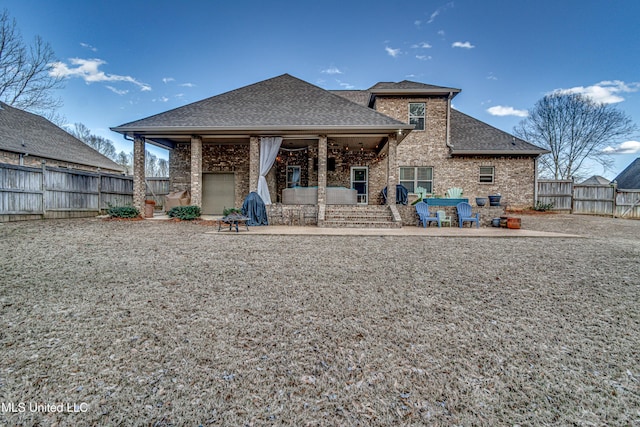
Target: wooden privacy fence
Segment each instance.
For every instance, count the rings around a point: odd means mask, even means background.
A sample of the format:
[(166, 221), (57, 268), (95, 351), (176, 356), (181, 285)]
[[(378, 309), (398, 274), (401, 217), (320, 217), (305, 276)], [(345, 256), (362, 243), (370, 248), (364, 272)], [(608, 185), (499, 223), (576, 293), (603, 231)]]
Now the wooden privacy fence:
[[(94, 216), (111, 206), (121, 206), (133, 203), (133, 177), (127, 176), (67, 169), (43, 166), (38, 168), (4, 164), (0, 164), (0, 222), (30, 219), (53, 218), (68, 218)], [(154, 198), (160, 208), (164, 199), (163, 195), (168, 194), (168, 178), (150, 178), (148, 181), (147, 194)]]
[(588, 185), (576, 184), (571, 180), (538, 180), (538, 202), (544, 204), (553, 204), (553, 210), (566, 211), (577, 214), (607, 215), (616, 217), (640, 219), (640, 190), (617, 189), (615, 185)]

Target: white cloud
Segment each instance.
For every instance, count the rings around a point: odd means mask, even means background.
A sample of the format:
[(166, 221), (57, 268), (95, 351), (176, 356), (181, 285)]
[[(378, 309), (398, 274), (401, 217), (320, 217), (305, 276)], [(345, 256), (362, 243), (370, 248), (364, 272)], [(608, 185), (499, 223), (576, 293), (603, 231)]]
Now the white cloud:
[(624, 81), (615, 80), (613, 81), (603, 81), (587, 87), (581, 86), (565, 89), (557, 89), (551, 92), (551, 94), (579, 94), (590, 97), (592, 99), (596, 102), (607, 104), (618, 103), (624, 101), (624, 98), (619, 94), (636, 92), (640, 90), (640, 82), (625, 83)]
[(162, 78), (163, 83), (167, 84), (167, 83), (175, 81), (175, 79), (171, 77), (166, 77)]
[(432, 56), (428, 55), (430, 56), (424, 55), (416, 55), (416, 58), (420, 60), (431, 60), (432, 58)]
[(343, 74), (343, 72), (339, 69), (336, 67), (333, 66), (321, 71), (323, 73), (332, 75), (339, 74)]
[(425, 48), (423, 49), (433, 48), (431, 47), (433, 46), (426, 42), (420, 42), (420, 43), (412, 45), (411, 47), (414, 48)]
[(346, 90), (350, 90), (355, 88), (355, 86), (351, 84), (337, 80), (338, 84), (344, 89)]
[(399, 49), (394, 49), (389, 47), (385, 47), (386, 52), (391, 56), (395, 58), (396, 57), (401, 53), (401, 50)]
[(80, 43), (81, 46), (90, 50), (94, 52), (98, 51), (96, 50), (98, 49), (94, 47), (89, 44), (80, 42), (82, 43)]
[(472, 49), (476, 47), (473, 45), (468, 41), (464, 42), (461, 42), (457, 41), (459, 42), (454, 42), (452, 45), (453, 48), (457, 48)]
[(422, 21), (420, 20), (416, 20), (415, 22), (414, 20), (414, 25), (417, 27), (421, 27), (422, 23)]
[(492, 73), (494, 72), (490, 72), (488, 76), (487, 77), (488, 80), (498, 80), (498, 78)]
[(636, 154), (640, 153), (640, 141), (627, 141), (620, 144), (616, 147), (609, 146), (604, 149), (603, 148), (603, 152), (610, 154)]
[(107, 62), (100, 59), (92, 59), (70, 58), (70, 65), (60, 61), (51, 64), (50, 75), (57, 77), (66, 78), (78, 77), (83, 79), (86, 83), (107, 82), (125, 82), (133, 84), (139, 87), (141, 91), (151, 91), (151, 86), (141, 82), (130, 76), (125, 76), (113, 74), (106, 74), (98, 68)]
[(126, 90), (120, 90), (112, 86), (105, 86), (114, 93), (118, 95), (125, 95), (130, 91)]
[(196, 86), (195, 84), (191, 83), (184, 83), (179, 85), (183, 87), (187, 87), (191, 88)]
[(162, 96), (163, 97), (153, 99), (152, 102), (168, 102), (169, 100), (169, 98)]
[(439, 30), (437, 33), (439, 36), (444, 37), (445, 35), (445, 31), (443, 30)]
[(454, 2), (449, 2), (442, 6), (437, 9), (430, 15), (430, 19), (426, 22), (429, 23), (429, 24), (433, 22), (437, 16), (439, 16), (441, 12), (442, 12), (454, 6)]
[(527, 117), (529, 113), (525, 110), (517, 110), (512, 107), (508, 106), (495, 106), (487, 109), (487, 112), (492, 115), (497, 116), (508, 116)]

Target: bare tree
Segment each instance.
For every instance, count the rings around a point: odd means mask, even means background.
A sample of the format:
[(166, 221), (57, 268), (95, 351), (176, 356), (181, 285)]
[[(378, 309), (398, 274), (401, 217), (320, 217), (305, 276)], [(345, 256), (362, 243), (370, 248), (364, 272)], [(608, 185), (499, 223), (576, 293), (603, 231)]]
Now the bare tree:
[(67, 130), (70, 134), (79, 139), (96, 150), (97, 151), (115, 161), (118, 161), (118, 155), (116, 151), (114, 143), (108, 139), (97, 135), (92, 134), (90, 130), (82, 123), (75, 123), (72, 129), (67, 128)]
[(570, 94), (554, 93), (539, 100), (529, 112), (529, 116), (518, 124), (514, 130), (516, 136), (547, 149), (552, 152), (542, 157), (540, 163), (542, 173), (558, 179), (569, 179), (580, 176), (581, 170), (584, 170), (586, 160), (590, 159), (602, 165), (606, 169), (612, 165), (611, 157), (602, 149), (632, 135), (638, 129), (629, 117), (609, 104), (598, 103), (587, 97), (579, 94)]
[(132, 175), (133, 171), (132, 158), (132, 153), (127, 154), (126, 152), (122, 151), (121, 152), (117, 154), (116, 163), (123, 167), (126, 175)]
[(54, 114), (54, 110), (60, 107), (62, 103), (60, 99), (51, 96), (51, 91), (63, 87), (63, 79), (50, 73), (51, 65), (56, 59), (52, 47), (38, 36), (36, 36), (31, 46), (26, 46), (18, 29), (15, 19), (10, 19), (9, 12), (5, 8), (0, 16), (0, 100), (12, 106), (44, 115), (49, 118)]

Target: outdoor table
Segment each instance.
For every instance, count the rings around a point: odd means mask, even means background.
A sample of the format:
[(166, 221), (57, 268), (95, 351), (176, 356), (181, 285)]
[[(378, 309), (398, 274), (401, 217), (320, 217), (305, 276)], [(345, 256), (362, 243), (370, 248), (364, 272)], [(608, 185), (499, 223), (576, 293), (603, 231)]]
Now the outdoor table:
[(222, 229), (222, 223), (229, 224), (229, 230), (230, 232), (235, 224), (236, 232), (239, 232), (239, 224), (243, 224), (246, 228), (248, 232), (249, 228), (247, 223), (251, 218), (243, 215), (234, 213), (235, 214), (230, 214), (221, 218), (219, 223), (218, 232)]

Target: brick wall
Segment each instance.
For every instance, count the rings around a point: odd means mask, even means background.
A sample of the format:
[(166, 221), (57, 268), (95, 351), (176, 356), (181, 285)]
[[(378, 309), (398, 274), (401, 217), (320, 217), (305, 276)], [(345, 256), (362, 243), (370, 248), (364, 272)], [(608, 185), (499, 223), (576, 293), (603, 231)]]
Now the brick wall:
[[(476, 197), (485, 197), (490, 194), (500, 193), (503, 197), (503, 202), (513, 207), (528, 207), (534, 204), (535, 163), (533, 157), (451, 157), (449, 149), (446, 144), (446, 129), (447, 97), (417, 98), (396, 97), (398, 98), (378, 98), (375, 106), (377, 110), (398, 120), (408, 122), (408, 103), (413, 102), (424, 102), (426, 106), (426, 120), (425, 131), (412, 131), (398, 146), (398, 166), (427, 166), (433, 168), (433, 193), (443, 197), (448, 188), (462, 187), (464, 196), (473, 203)], [(480, 166), (493, 166), (495, 170), (495, 179), (493, 184), (479, 183)]]

